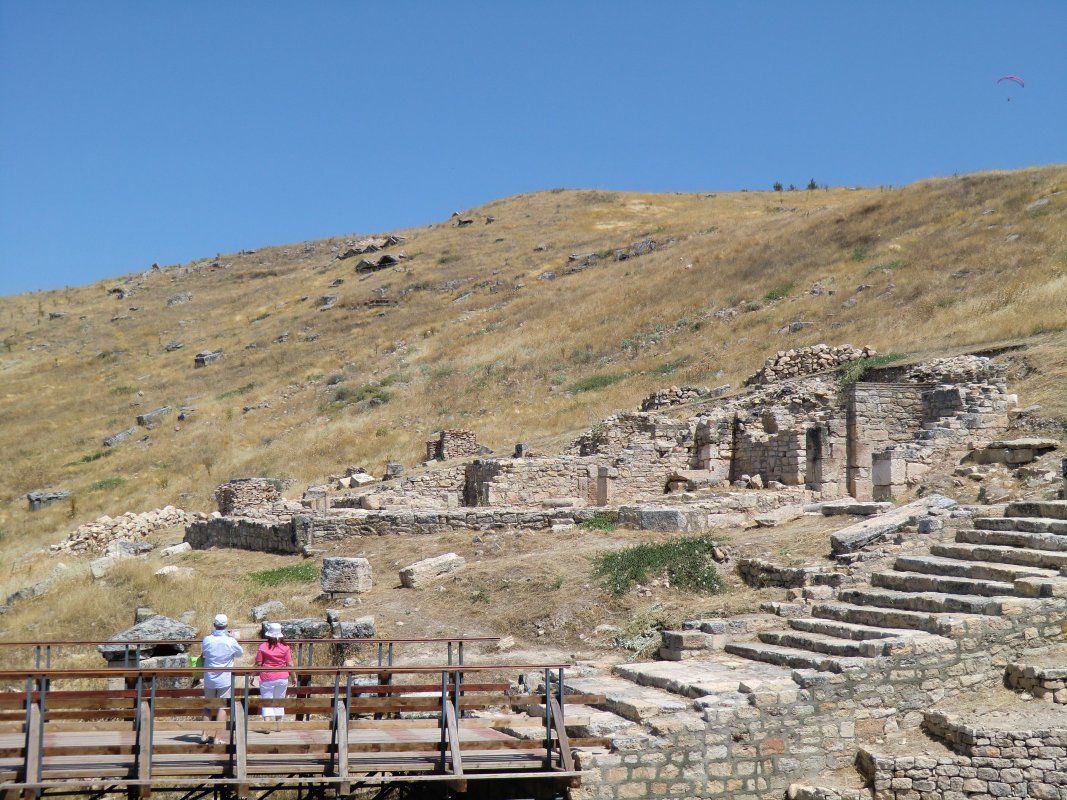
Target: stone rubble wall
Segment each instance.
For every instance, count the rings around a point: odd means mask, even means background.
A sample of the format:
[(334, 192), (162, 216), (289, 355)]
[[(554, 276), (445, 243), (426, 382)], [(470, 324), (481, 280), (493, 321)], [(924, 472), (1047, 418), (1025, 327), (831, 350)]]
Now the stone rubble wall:
[(597, 459), (569, 456), (553, 458), (481, 459), (468, 466), (466, 472), (466, 491), (464, 502), (466, 506), (538, 506), (547, 500), (564, 498), (573, 499), (579, 505), (597, 505), (597, 481), (600, 466)]
[(640, 407), (641, 412), (650, 412), (669, 407), (693, 402), (710, 394), (711, 390), (707, 387), (673, 386), (668, 388), (656, 390), (642, 401)]
[(876, 351), (868, 347), (856, 348), (850, 345), (835, 347), (824, 344), (819, 344), (810, 347), (780, 351), (766, 361), (761, 369), (757, 373), (746, 380), (746, 385), (755, 385), (760, 386), (806, 375), (832, 370), (848, 362), (875, 355)]
[(930, 360), (909, 368), (903, 379), (911, 382), (925, 384), (933, 383), (944, 384), (969, 383), (1002, 383), (1006, 369), (1006, 365), (994, 363), (989, 357), (964, 355), (947, 358)]
[[(433, 469), (378, 484), (367, 496), (373, 497), (380, 507), (430, 508), (445, 508), (458, 506), (462, 501), (466, 478), (466, 465), (459, 465)], [(360, 508), (362, 494), (338, 498), (331, 498), (331, 505), (335, 508)]]
[(478, 442), (474, 432), (466, 429), (448, 429), (440, 432), (437, 437), (426, 441), (426, 461), (439, 460), (447, 460), (480, 454), (482, 447)]
[[(589, 770), (578, 790), (572, 790), (572, 800), (618, 800), (652, 797), (716, 800), (780, 800), (789, 784), (803, 777), (852, 767), (859, 746), (900, 728), (916, 728), (922, 723), (924, 710), (944, 698), (1001, 685), (1004, 664), (1030, 647), (1045, 646), (1049, 640), (1064, 638), (1067, 604), (1062, 598), (1005, 609), (1008, 616), (997, 618), (958, 617), (949, 640), (934, 640), (933, 645), (912, 644), (894, 656), (876, 659), (873, 664), (837, 673), (798, 669), (792, 672), (796, 686), (774, 691), (759, 688), (695, 699), (695, 710), (651, 718), (642, 733), (618, 736), (610, 753), (582, 753), (580, 766)], [(895, 794), (892, 800), (925, 800), (925, 794)], [(937, 795), (937, 800), (961, 800), (963, 795)], [(1048, 800), (1056, 795), (1033, 794)]]
[(1016, 692), (1025, 692), (1038, 699), (1053, 703), (1067, 705), (1067, 662), (1058, 667), (1030, 665), (1015, 663), (1008, 664), (1005, 671), (1005, 685)]
[(948, 757), (912, 756), (882, 756), (861, 750), (857, 765), (873, 782), (875, 800), (956, 800), (963, 797), (972, 800), (989, 800), (1006, 797), (1025, 797), (1053, 800), (1062, 799), (1067, 780), (1067, 727), (1038, 730), (1000, 730), (969, 726), (953, 720), (941, 713), (926, 714), (926, 727), (931, 734), (949, 744), (957, 755)]
[(444, 533), (460, 530), (478, 531), (501, 530), (549, 530), (556, 526), (570, 527), (592, 518), (594, 510), (570, 508), (535, 510), (520, 508), (466, 509), (460, 508), (416, 511), (398, 510), (367, 511), (363, 510), (339, 510), (315, 514), (298, 514), (287, 520), (217, 517), (197, 521), (187, 527), (185, 539), (194, 549), (227, 548), (286, 554), (299, 554), (306, 547), (322, 541), (335, 541), (359, 536), (424, 535)]
[(271, 481), (261, 478), (245, 478), (232, 480), (217, 487), (215, 495), (219, 513), (225, 516), (263, 516), (272, 504), (282, 498), (280, 492)]
[(156, 531), (179, 525), (188, 525), (202, 516), (185, 511), (169, 505), (163, 508), (140, 513), (127, 512), (118, 517), (102, 516), (91, 522), (81, 525), (71, 533), (60, 543), (51, 545), (49, 549), (51, 553), (70, 552), (97, 551), (103, 550), (110, 542), (120, 539), (132, 539), (143, 538)]

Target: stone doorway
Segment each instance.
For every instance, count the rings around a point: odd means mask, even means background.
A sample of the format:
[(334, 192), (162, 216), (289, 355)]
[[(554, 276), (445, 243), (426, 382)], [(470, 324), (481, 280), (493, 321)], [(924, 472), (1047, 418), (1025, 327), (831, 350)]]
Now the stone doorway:
[(815, 491), (821, 491), (823, 480), (823, 433), (821, 428), (812, 428), (807, 430), (805, 437), (805, 487)]

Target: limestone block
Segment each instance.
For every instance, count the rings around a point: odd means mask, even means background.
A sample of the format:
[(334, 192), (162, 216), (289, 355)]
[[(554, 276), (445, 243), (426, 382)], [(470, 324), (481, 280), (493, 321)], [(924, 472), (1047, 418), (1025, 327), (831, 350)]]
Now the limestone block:
[(166, 558), (190, 551), (192, 550), (191, 544), (183, 541), (183, 542), (160, 549), (160, 556)]
[(106, 576), (116, 562), (116, 558), (109, 556), (105, 556), (90, 562), (89, 568), (91, 576), (94, 580), (99, 580)]
[(250, 618), (256, 622), (263, 622), (271, 617), (281, 613), (285, 608), (284, 604), (276, 600), (270, 600), (251, 609), (250, 614)]
[(320, 579), (320, 585), (323, 592), (328, 593), (364, 593), (370, 591), (372, 584), (372, 573), (371, 566), (368, 560), (362, 558), (328, 557), (323, 560)]
[(444, 576), (455, 572), (465, 567), (465, 560), (461, 557), (454, 553), (448, 553), (441, 556), (422, 560), (400, 570), (399, 575), (401, 584), (406, 588), (418, 588)]

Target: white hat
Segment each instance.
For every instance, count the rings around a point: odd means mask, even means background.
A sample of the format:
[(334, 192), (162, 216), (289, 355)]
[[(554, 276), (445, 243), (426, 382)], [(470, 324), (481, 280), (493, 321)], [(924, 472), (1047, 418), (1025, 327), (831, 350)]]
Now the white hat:
[(220, 613), (216, 615), (213, 620), (213, 624), (215, 628), (223, 628), (227, 627), (229, 621), (228, 618), (225, 614)]
[(266, 627), (266, 636), (269, 638), (274, 638), (278, 639), (283, 638), (282, 628), (279, 623), (273, 622), (275, 623), (268, 623)]

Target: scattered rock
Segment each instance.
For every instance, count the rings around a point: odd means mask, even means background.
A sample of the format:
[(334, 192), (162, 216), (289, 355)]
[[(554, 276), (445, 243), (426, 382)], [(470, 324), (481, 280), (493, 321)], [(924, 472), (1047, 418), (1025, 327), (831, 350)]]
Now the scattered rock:
[(421, 560), (400, 570), (399, 577), (402, 586), (406, 588), (419, 588), (440, 578), (458, 571), (465, 566), (466, 560), (454, 553), (448, 553), (440, 556)]

